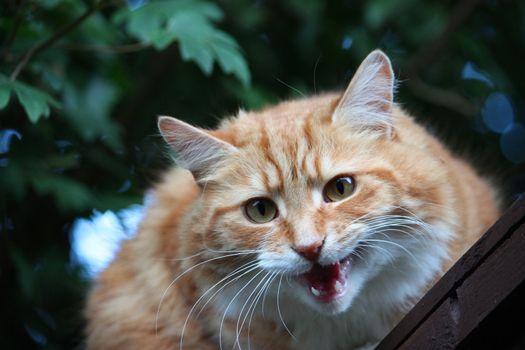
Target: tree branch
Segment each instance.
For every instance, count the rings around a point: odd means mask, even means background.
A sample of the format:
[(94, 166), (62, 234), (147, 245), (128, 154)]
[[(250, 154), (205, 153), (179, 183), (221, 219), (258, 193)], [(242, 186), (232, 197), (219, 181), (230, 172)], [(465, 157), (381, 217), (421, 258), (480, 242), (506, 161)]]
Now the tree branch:
[(406, 68), (408, 75), (414, 75), (431, 62), (438, 58), (440, 53), (447, 45), (450, 39), (473, 12), (481, 0), (463, 0), (455, 7), (443, 31), (432, 40), (422, 47), (407, 61)]
[(403, 80), (407, 80), (407, 85), (413, 94), (430, 103), (447, 108), (465, 116), (470, 117), (478, 113), (479, 107), (459, 94), (448, 90), (435, 87), (423, 81), (419, 75), (421, 70), (425, 67), (429, 65), (440, 56), (441, 51), (446, 48), (451, 38), (462, 24), (463, 24), (474, 11), (479, 4), (481, 0), (463, 0), (455, 7), (444, 29), (432, 40), (418, 50), (411, 58), (406, 61)]
[(95, 12), (104, 6), (99, 3), (95, 3), (87, 9), (84, 13), (71, 22), (60, 29), (52, 35), (47, 39), (37, 44), (28, 50), (24, 55), (22, 59), (15, 68), (10, 77), (10, 80), (15, 80), (28, 63), (33, 57), (39, 53), (52, 45), (59, 39), (74, 29), (93, 14)]
[(90, 45), (80, 44), (68, 44), (59, 47), (63, 47), (65, 49), (81, 51), (95, 52), (110, 53), (130, 53), (139, 51), (150, 48), (152, 44), (146, 43), (131, 43), (133, 44), (128, 44), (113, 46)]
[(449, 90), (438, 88), (426, 83), (418, 77), (413, 77), (409, 80), (407, 80), (406, 84), (414, 95), (432, 104), (447, 108), (467, 117), (475, 116), (478, 111), (479, 107), (461, 95)]

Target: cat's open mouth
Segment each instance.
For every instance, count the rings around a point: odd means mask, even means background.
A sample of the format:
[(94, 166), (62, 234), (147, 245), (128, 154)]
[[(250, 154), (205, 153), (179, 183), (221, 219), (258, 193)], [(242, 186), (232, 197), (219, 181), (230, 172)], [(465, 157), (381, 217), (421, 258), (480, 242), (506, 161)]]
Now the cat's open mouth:
[(315, 264), (310, 271), (306, 272), (303, 276), (310, 293), (314, 296), (316, 300), (323, 302), (331, 302), (344, 294), (346, 290), (348, 273), (352, 264), (350, 256), (331, 264), (322, 266), (318, 264)]

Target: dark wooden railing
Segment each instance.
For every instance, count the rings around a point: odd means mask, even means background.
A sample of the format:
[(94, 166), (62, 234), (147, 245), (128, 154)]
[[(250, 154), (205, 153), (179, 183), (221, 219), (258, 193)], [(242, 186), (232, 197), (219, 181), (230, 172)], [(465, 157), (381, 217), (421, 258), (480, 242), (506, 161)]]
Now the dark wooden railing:
[(377, 350), (406, 349), (525, 349), (525, 197), (523, 194), (482, 237), (436, 284), (383, 340), (378, 346)]

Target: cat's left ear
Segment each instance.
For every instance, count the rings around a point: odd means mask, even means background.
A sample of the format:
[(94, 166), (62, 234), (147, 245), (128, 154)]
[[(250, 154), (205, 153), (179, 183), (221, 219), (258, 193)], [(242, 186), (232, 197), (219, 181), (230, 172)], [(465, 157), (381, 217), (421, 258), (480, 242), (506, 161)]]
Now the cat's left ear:
[(334, 112), (332, 119), (335, 123), (341, 121), (350, 123), (352, 127), (359, 129), (372, 130), (381, 132), (389, 137), (393, 136), (392, 113), (395, 80), (390, 60), (381, 50), (375, 50), (368, 55), (361, 64), (351, 81)]

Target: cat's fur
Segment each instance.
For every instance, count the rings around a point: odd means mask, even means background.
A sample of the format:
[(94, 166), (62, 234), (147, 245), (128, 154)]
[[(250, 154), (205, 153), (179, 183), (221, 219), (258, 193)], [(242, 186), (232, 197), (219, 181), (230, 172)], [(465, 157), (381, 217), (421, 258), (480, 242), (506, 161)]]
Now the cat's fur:
[[(125, 242), (115, 261), (100, 275), (91, 292), (87, 307), (89, 349), (210, 349), (238, 347), (256, 349), (347, 349), (370, 346), (379, 341), (409, 309), (498, 216), (494, 189), (463, 161), (451, 155), (440, 143), (393, 103), (394, 78), (389, 60), (381, 51), (374, 51), (363, 62), (344, 95), (328, 94), (301, 100), (285, 102), (258, 112), (241, 112), (238, 116), (225, 120), (216, 131), (205, 131), (168, 117), (159, 119), (159, 127), (167, 142), (178, 152), (180, 168), (173, 169), (155, 189), (154, 198), (135, 238)], [(352, 265), (342, 278), (347, 282), (342, 295), (325, 303), (316, 300), (303, 276), (314, 264), (298, 253), (299, 247), (323, 244), (318, 263), (324, 268), (348, 256)], [(243, 206), (253, 197), (270, 197), (278, 206), (278, 216), (268, 223), (256, 224), (247, 219)], [(340, 202), (326, 202), (322, 189), (329, 180), (341, 174), (354, 176), (356, 192)]]

